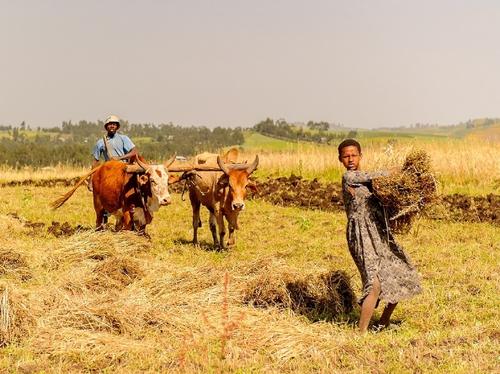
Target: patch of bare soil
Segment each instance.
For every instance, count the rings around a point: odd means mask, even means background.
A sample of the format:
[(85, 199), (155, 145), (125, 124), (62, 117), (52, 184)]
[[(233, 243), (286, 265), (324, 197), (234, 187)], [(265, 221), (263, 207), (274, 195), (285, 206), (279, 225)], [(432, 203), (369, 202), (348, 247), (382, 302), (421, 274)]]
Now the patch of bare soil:
[(73, 178), (58, 178), (37, 180), (29, 179), (17, 181), (11, 181), (0, 183), (0, 187), (9, 187), (24, 186), (47, 187), (51, 187), (62, 186), (66, 187), (73, 186), (80, 180), (80, 177), (75, 177)]
[(260, 198), (277, 205), (288, 206), (295, 206), (310, 209), (333, 210), (343, 210), (343, 202), (341, 185), (333, 183), (323, 184), (316, 179), (310, 180), (305, 180), (300, 176), (292, 175), (289, 177), (270, 178), (264, 181), (256, 181), (257, 188), (257, 192), (251, 194), (251, 198)]
[[(305, 180), (299, 176), (292, 175), (288, 177), (282, 177), (256, 181), (257, 192), (250, 194), (250, 198), (256, 198), (265, 200), (277, 205), (286, 206), (293, 206), (310, 209), (318, 209), (328, 211), (339, 211), (344, 210), (341, 185), (336, 183), (322, 183), (317, 180)], [(441, 196), (433, 203), (425, 214), (425, 217), (433, 219), (455, 221), (500, 223), (500, 195), (492, 194), (484, 196), (469, 196), (458, 194)]]
[(83, 231), (91, 230), (93, 228), (79, 225), (72, 226), (70, 223), (66, 222), (61, 223), (57, 221), (52, 221), (51, 226), (46, 226), (46, 224), (42, 222), (29, 221), (21, 217), (16, 213), (8, 213), (7, 215), (11, 217), (16, 219), (22, 223), (24, 227), (31, 229), (35, 232), (39, 233), (45, 230), (46, 227), (46, 232), (55, 236), (56, 237), (61, 237), (74, 235), (75, 233)]
[(488, 222), (500, 225), (500, 195), (492, 194), (484, 196), (469, 196), (458, 194), (440, 196), (439, 200), (430, 210), (426, 215), (431, 218), (445, 220), (476, 222)]
[[(249, 198), (261, 199), (277, 205), (286, 206), (294, 206), (309, 209), (318, 209), (328, 211), (339, 211), (344, 210), (341, 187), (340, 183), (321, 183), (317, 179), (307, 180), (293, 174), (288, 177), (269, 178), (255, 181), (257, 188), (257, 192), (249, 193)], [(485, 196), (470, 196), (458, 194), (440, 196), (424, 215), (432, 219), (473, 222), (488, 222), (500, 225), (500, 195), (492, 194)], [(61, 178), (49, 180), (35, 180), (13, 181), (0, 184), (0, 186), (41, 186), (45, 187), (62, 186), (73, 186), (80, 178), (67, 179)], [(77, 230), (88, 229), (79, 225), (72, 227), (65, 223), (54, 222), (51, 226), (50, 232), (56, 236), (73, 235)], [(44, 229), (45, 223), (25, 221), (25, 225), (35, 230)], [(182, 182), (169, 186), (170, 191), (176, 193), (182, 193), (184, 186)], [(18, 219), (15, 213), (10, 215)]]

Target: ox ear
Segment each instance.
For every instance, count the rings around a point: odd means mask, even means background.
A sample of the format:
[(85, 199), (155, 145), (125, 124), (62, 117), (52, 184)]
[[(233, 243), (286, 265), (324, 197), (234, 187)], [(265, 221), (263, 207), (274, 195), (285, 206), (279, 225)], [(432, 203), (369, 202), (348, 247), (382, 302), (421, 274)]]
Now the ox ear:
[(252, 174), (257, 168), (259, 162), (259, 158), (257, 154), (255, 158), (255, 159), (252, 164), (251, 164), (247, 167), (247, 171), (248, 175)]
[(231, 149), (227, 151), (223, 158), (225, 163), (236, 163), (238, 158), (239, 152), (237, 148), (231, 148)]
[(170, 174), (168, 178), (168, 183), (169, 185), (177, 183), (180, 181), (181, 181), (181, 176), (177, 175)]
[(138, 175), (137, 179), (139, 184), (140, 185), (142, 186), (149, 182), (149, 176), (146, 174), (140, 174), (142, 175)]
[(256, 183), (254, 181), (248, 180), (248, 185), (247, 183), (246, 188), (253, 192), (253, 193), (257, 193), (258, 191)]
[(176, 159), (176, 153), (174, 153), (174, 154), (168, 161), (164, 162), (164, 165), (167, 170), (168, 170), (168, 169), (173, 163)]

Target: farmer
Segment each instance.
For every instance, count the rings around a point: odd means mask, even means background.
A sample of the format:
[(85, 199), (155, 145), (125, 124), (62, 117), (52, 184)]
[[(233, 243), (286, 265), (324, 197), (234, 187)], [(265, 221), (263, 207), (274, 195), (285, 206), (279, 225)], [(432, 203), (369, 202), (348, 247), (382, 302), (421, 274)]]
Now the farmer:
[[(107, 132), (107, 134), (98, 140), (95, 145), (93, 152), (93, 157), (92, 168), (96, 167), (101, 157), (106, 161), (113, 159), (114, 160), (121, 160), (125, 162), (131, 158), (137, 156), (137, 150), (134, 144), (128, 136), (116, 133), (120, 127), (120, 119), (115, 115), (111, 115), (105, 120), (104, 127)], [(89, 190), (92, 190), (92, 178), (90, 176), (88, 186)]]
[(387, 303), (385, 307), (377, 327), (382, 328), (388, 327), (390, 323), (390, 318), (397, 304), (400, 300), (409, 298), (421, 292), (420, 281), (418, 273), (401, 247), (395, 241), (387, 225), (382, 206), (371, 192), (371, 180), (376, 177), (386, 175), (388, 172), (374, 172), (370, 173), (360, 171), (360, 163), (362, 156), (360, 143), (353, 139), (346, 139), (338, 146), (339, 160), (347, 170), (343, 175), (342, 184), (344, 202), (347, 216), (347, 229), (346, 234), (349, 250), (360, 273), (363, 287), (361, 296), (358, 302), (361, 306), (359, 325), (359, 331), (365, 334), (375, 309), (381, 299)]

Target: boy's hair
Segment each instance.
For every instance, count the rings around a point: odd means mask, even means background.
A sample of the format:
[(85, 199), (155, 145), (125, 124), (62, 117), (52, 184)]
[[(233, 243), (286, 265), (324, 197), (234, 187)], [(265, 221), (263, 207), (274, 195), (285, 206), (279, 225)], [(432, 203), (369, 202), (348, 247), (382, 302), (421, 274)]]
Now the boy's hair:
[(339, 144), (338, 149), (338, 153), (340, 157), (343, 148), (350, 146), (355, 146), (358, 150), (360, 154), (362, 153), (361, 150), (361, 146), (359, 142), (358, 142), (354, 139), (348, 138), (350, 139), (346, 139)]

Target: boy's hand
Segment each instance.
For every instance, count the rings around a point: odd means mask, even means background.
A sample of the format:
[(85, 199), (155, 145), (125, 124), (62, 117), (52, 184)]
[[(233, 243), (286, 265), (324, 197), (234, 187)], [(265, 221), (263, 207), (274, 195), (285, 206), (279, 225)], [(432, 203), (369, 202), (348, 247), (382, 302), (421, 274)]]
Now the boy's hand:
[(392, 167), (388, 169), (389, 175), (391, 175), (399, 173), (401, 170), (401, 168), (397, 166), (393, 166), (395, 167)]

